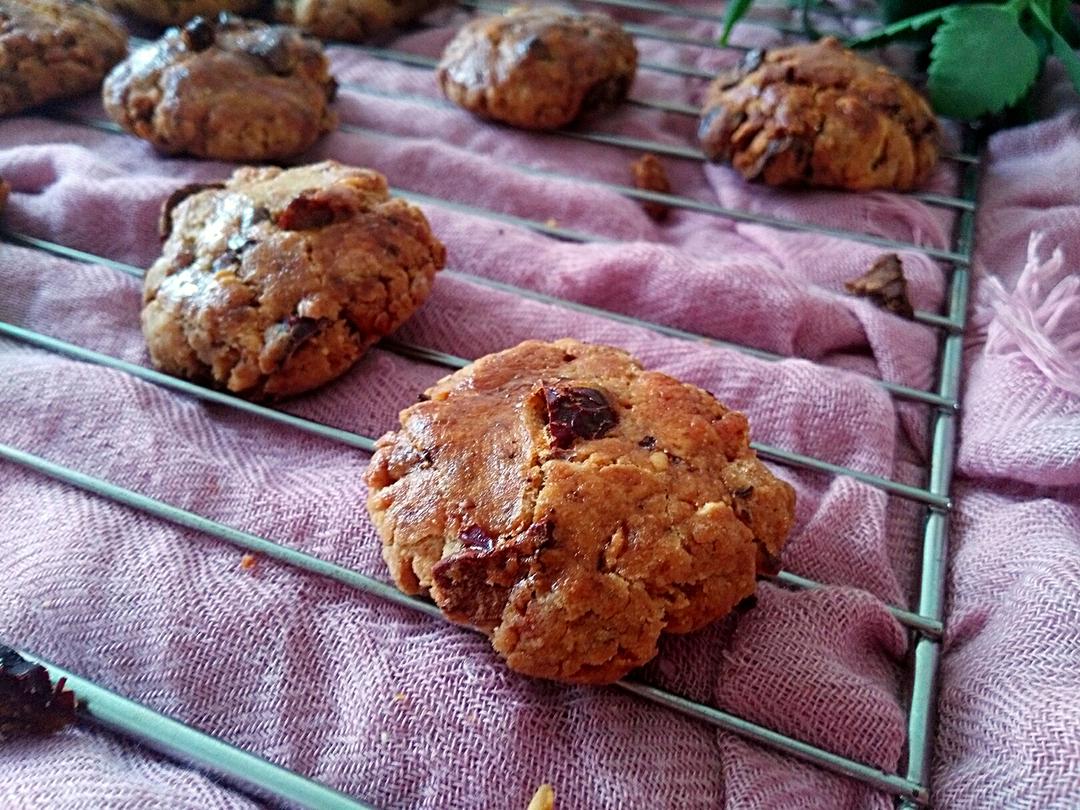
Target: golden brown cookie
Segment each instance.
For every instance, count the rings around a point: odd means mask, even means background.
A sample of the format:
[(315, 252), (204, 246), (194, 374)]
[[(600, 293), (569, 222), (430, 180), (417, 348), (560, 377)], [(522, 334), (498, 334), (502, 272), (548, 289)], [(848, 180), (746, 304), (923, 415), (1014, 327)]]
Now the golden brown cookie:
[(376, 33), (411, 22), (440, 5), (440, 0), (274, 0), (274, 16), (278, 21), (294, 25), (322, 39), (344, 41), (361, 41)]
[(710, 160), (731, 163), (747, 180), (758, 180), (771, 185), (803, 185), (861, 190), (880, 189), (910, 190), (927, 180), (937, 160), (940, 130), (928, 103), (909, 85), (883, 67), (857, 56), (831, 37), (818, 42), (765, 52), (750, 52), (738, 68), (717, 78), (707, 90), (699, 132), (703, 150)]
[(0, 178), (0, 213), (2, 213), (6, 207), (7, 202), (11, 189), (9, 184), (2, 178)]
[(86, 3), (73, 0), (0, 0), (0, 115), (8, 115), (53, 99), (76, 95), (96, 89), (109, 69), (123, 58), (127, 51), (127, 34), (107, 12)]
[(161, 25), (180, 25), (197, 16), (212, 17), (221, 12), (244, 13), (255, 10), (263, 0), (94, 0), (97, 4), (107, 9)]
[(600, 14), (573, 14), (564, 9), (518, 7), (502, 15), (475, 20), (463, 27), (445, 49), (436, 76), (445, 96), (475, 114), (526, 129), (552, 129), (566, 125), (585, 112), (621, 101), (627, 95), (636, 71), (637, 52), (632, 40), (612, 19)]
[(211, 21), (197, 16), (182, 28), (170, 28), (161, 39), (138, 50), (111, 72), (104, 83), (103, 98), (107, 113), (122, 126), (166, 154), (185, 153), (224, 160), (263, 161), (288, 159), (307, 150), (320, 136), (334, 128), (337, 116), (328, 108), (337, 90), (320, 43), (291, 27), (270, 25), (225, 14)]
[(401, 430), (382, 436), (367, 471), (369, 510), (383, 540), (383, 555), (398, 586), (409, 594), (429, 594), (451, 620), (481, 628), (513, 669), (533, 676), (579, 683), (610, 683), (655, 656), (660, 632), (687, 633), (723, 616), (755, 590), (756, 572), (775, 568), (793, 519), (794, 489), (768, 472), (749, 447), (747, 419), (702, 390), (648, 370), (622, 350), (565, 339), (550, 343), (532, 341), (481, 359), (427, 389), (421, 401), (401, 412)]
[(375, 342), (401, 325), (429, 295), (435, 273), (444, 266), (445, 252), (420, 210), (388, 194), (386, 179), (378, 173), (329, 161), (292, 169), (242, 167), (224, 184), (180, 188), (166, 203), (161, 221), (166, 239), (162, 256), (145, 275), (142, 325), (153, 364), (167, 373), (210, 384), (253, 399), (281, 398), (307, 391), (341, 375)]

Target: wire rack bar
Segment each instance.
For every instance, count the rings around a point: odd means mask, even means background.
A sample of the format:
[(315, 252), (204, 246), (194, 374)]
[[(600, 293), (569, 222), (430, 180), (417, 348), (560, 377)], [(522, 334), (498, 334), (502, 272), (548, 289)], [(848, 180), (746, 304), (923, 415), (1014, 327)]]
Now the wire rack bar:
[(54, 682), (62, 678), (79, 701), (78, 713), (98, 725), (132, 739), (171, 758), (223, 778), (243, 791), (316, 810), (374, 810), (371, 806), (334, 789), (276, 765), (267, 760), (124, 697), (70, 671), (26, 651), (15, 651), (27, 661), (44, 667)]
[[(372, 595), (441, 619), (441, 611), (432, 604), (404, 595), (392, 586), (329, 562), (187, 511), (166, 503), (0, 443), (0, 457), (52, 478), (167, 521), (205, 533), (248, 550), (257, 552)], [(623, 681), (615, 685), (655, 703), (675, 709), (717, 727), (742, 735), (833, 771), (856, 778), (890, 793), (922, 803), (925, 797), (922, 786), (901, 777), (800, 741), (736, 716), (653, 687)]]
[[(644, 329), (673, 338), (700, 343), (737, 352), (772, 362), (790, 359), (785, 356), (698, 334), (560, 298), (473, 274), (467, 274), (447, 269), (442, 271), (443, 275), (551, 305)], [(9, 230), (0, 227), (0, 236), (10, 242), (89, 264), (99, 264), (141, 279), (144, 272), (142, 268)], [(937, 393), (872, 378), (868, 378), (894, 396), (950, 410), (957, 409), (957, 401), (948, 399)], [(400, 353), (406, 350), (416, 353), (428, 353), (424, 358), (417, 354), (415, 359), (424, 359), (428, 356), (450, 357), (443, 353), (390, 339), (383, 342)]]
[[(922, 784), (929, 784), (941, 646), (939, 639), (921, 638), (916, 641), (913, 657), (911, 701), (908, 724), (908, 750), (907, 777)], [(930, 510), (924, 527), (918, 613), (938, 621), (943, 620), (947, 565), (948, 515)], [(950, 493), (955, 458), (958, 414), (937, 411), (932, 417), (932, 448), (929, 482), (929, 491), (946, 496)], [(963, 334), (946, 334), (942, 341), (939, 383), (939, 393), (958, 400), (963, 363)], [(950, 317), (963, 325), (966, 317), (970, 281), (967, 269), (956, 268), (950, 286)], [(966, 213), (957, 221), (956, 242), (959, 249), (969, 253), (973, 252), (975, 220), (974, 214)], [(973, 200), (977, 199), (979, 176), (974, 168), (968, 167), (961, 178), (962, 193)]]

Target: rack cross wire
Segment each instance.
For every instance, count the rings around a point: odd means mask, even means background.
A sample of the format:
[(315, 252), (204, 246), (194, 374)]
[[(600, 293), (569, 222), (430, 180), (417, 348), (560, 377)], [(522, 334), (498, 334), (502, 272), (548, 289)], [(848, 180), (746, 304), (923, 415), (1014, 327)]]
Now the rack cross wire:
[[(915, 486), (769, 445), (753, 444), (760, 456), (782, 464), (855, 479), (926, 508), (921, 540), (921, 571), (915, 611), (892, 605), (888, 609), (912, 636), (906, 765), (892, 773), (834, 753), (721, 710), (639, 682), (621, 681), (616, 688), (877, 788), (907, 807), (930, 805), (929, 775), (943, 610), (951, 478), (954, 464), (962, 355), (980, 167), (976, 136), (965, 130), (964, 151), (943, 155), (957, 164), (959, 179), (956, 194), (914, 193), (906, 196), (956, 212), (951, 247), (940, 248), (730, 208), (675, 194), (662, 194), (506, 161), (501, 165), (522, 173), (597, 185), (634, 199), (653, 201), (734, 221), (823, 235), (890, 249), (920, 252), (950, 269), (944, 313), (916, 312), (916, 320), (940, 331), (937, 384), (930, 391), (875, 379), (895, 399), (920, 403), (930, 408), (931, 455), (924, 486)], [(24, 650), (22, 655), (45, 666), (53, 678), (63, 677), (84, 703), (83, 716), (176, 758), (216, 774), (254, 795), (320, 808), (364, 808), (368, 805), (130, 700)], [(1, 443), (1, 459), (160, 519), (184, 526), (438, 619), (442, 613), (430, 602), (405, 595), (391, 585), (334, 563)], [(183, 395), (209, 401), (370, 453), (374, 438), (250, 402), (0, 320), (0, 336), (81, 361), (115, 369)], [(650, 330), (674, 339), (698, 341), (776, 362), (784, 356), (470, 274), (445, 269), (444, 275), (550, 305)], [(583, 243), (616, 240), (424, 194), (421, 190), (393, 189), (396, 193), (422, 205), (447, 207), (474, 216), (533, 230), (554, 238)], [(705, 158), (695, 147), (571, 128), (548, 135), (699, 162)], [(144, 269), (30, 235), (0, 228), (4, 242), (139, 277)], [(603, 6), (718, 23), (723, 17), (653, 0), (586, 0)], [(378, 348), (427, 363), (458, 369), (470, 361), (430, 348), (387, 338)], [(357, 83), (341, 83), (342, 91), (431, 106), (448, 106), (448, 101)], [(714, 41), (683, 36), (658, 27), (625, 24), (633, 36), (719, 50)], [(430, 71), (435, 66), (432, 58), (390, 48), (351, 45), (367, 55)], [(665, 100), (630, 99), (630, 106), (688, 116), (699, 114), (693, 105)], [(816, 589), (824, 585), (788, 571), (766, 578), (789, 589)], [(98, 118), (52, 113), (59, 119), (111, 133), (122, 132), (115, 124)], [(645, 62), (639, 67), (699, 79), (712, 78), (705, 70)], [(389, 137), (386, 133), (344, 123), (339, 131), (368, 138)], [(504, 6), (482, 0), (459, 0), (460, 7), (482, 11), (501, 10)], [(790, 34), (802, 31), (800, 27), (752, 20)]]

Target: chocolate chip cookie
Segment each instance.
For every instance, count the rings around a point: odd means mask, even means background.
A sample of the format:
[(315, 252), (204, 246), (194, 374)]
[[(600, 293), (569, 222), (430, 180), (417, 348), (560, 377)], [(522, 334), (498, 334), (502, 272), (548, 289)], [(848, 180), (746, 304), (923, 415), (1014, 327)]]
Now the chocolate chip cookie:
[(765, 52), (750, 52), (738, 68), (720, 76), (708, 87), (698, 135), (709, 160), (729, 162), (747, 179), (774, 185), (803, 185), (861, 190), (878, 189), (910, 190), (927, 180), (936, 162), (939, 148), (939, 126), (928, 104), (911, 86), (884, 68), (858, 56), (830, 37), (818, 42)]
[(142, 325), (153, 364), (168, 373), (225, 389), (252, 399), (276, 399), (305, 392), (341, 375), (374, 343), (404, 322), (428, 296), (436, 272), (444, 266), (445, 252), (420, 210), (389, 194), (386, 179), (376, 172), (327, 162), (291, 169), (244, 167), (223, 184), (182, 187), (165, 203), (162, 218), (164, 253), (145, 275)]
[(109, 69), (123, 58), (127, 51), (127, 34), (107, 12), (86, 3), (73, 0), (0, 0), (0, 115), (12, 114), (53, 99), (76, 95), (96, 89)]
[(382, 436), (366, 473), (369, 510), (383, 540), (383, 555), (398, 586), (409, 594), (429, 594), (451, 620), (480, 628), (513, 669), (533, 676), (578, 683), (611, 683), (655, 656), (660, 632), (688, 633), (722, 616), (755, 591), (755, 573), (778, 568), (779, 555), (793, 521), (794, 490), (773, 476), (748, 446), (748, 420), (700, 389), (646, 369), (624, 351), (565, 339), (551, 343), (532, 341), (481, 359), (427, 389), (420, 402), (401, 412), (401, 430)]
[(177, 25), (182, 24), (197, 16), (210, 17), (222, 12), (244, 13), (256, 9), (263, 0), (95, 0), (100, 6), (144, 20), (162, 25)]
[(437, 71), (438, 84), (449, 99), (477, 115), (527, 129), (554, 129), (568, 124), (584, 112), (621, 101), (627, 94), (636, 74), (637, 52), (632, 40), (617, 23), (602, 14), (574, 14), (565, 9), (517, 7), (502, 15), (476, 20), (463, 27), (445, 49)]
[(262, 161), (283, 160), (301, 153), (337, 124), (329, 105), (337, 90), (320, 43), (287, 26), (273, 26), (224, 14), (215, 19), (195, 18), (182, 27), (169, 29), (161, 39), (138, 50), (109, 74), (102, 89), (105, 109), (115, 121), (165, 154), (185, 153), (224, 160)]
[(345, 41), (361, 41), (376, 33), (411, 22), (439, 5), (441, 0), (274, 0), (274, 15), (278, 21), (294, 25), (322, 39)]

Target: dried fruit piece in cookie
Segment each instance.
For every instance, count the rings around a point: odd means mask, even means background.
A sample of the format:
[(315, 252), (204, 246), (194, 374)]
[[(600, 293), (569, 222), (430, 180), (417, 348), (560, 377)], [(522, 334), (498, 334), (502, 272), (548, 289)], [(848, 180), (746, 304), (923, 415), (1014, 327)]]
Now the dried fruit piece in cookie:
[(13, 649), (0, 644), (0, 741), (20, 735), (52, 733), (75, 721), (76, 700), (73, 693), (65, 689), (65, 682), (63, 678), (53, 685), (45, 668), (27, 661)]
[(443, 93), (451, 100), (475, 114), (526, 129), (550, 129), (564, 126), (586, 111), (620, 102), (630, 89), (636, 70), (637, 52), (632, 40), (612, 19), (600, 14), (575, 14), (565, 9), (516, 7), (502, 15), (475, 20), (463, 27), (447, 46), (438, 67), (437, 78)]
[(200, 157), (250, 161), (281, 160), (302, 153), (336, 125), (336, 117), (329, 107), (337, 89), (321, 45), (292, 27), (262, 24), (223, 13), (218, 19), (194, 18), (181, 28), (170, 28), (160, 39), (139, 49), (110, 73), (103, 87), (104, 108), (113, 120), (166, 154), (189, 153)]
[(123, 58), (127, 51), (127, 35), (119, 23), (106, 12), (87, 3), (70, 0), (0, 0), (0, 115), (12, 114), (50, 100), (81, 94), (96, 89), (109, 69)]
[(699, 131), (702, 147), (709, 160), (728, 162), (748, 180), (758, 180), (771, 185), (806, 185), (856, 190), (883, 189), (910, 190), (927, 180), (936, 162), (939, 148), (939, 126), (928, 104), (912, 87), (883, 67), (854, 54), (830, 37), (817, 42), (765, 52), (750, 52), (739, 67), (716, 78), (707, 91)]
[(322, 39), (344, 41), (361, 41), (376, 33), (411, 22), (441, 4), (439, 0), (275, 0), (273, 7), (274, 16), (278, 21), (294, 25)]
[[(631, 164), (631, 171), (635, 188), (667, 194), (671, 193), (670, 183), (663, 165), (656, 156), (650, 153), (646, 153), (639, 159)], [(665, 221), (670, 211), (669, 205), (659, 202), (646, 200), (641, 202), (641, 206), (650, 217), (658, 222)]]
[(312, 389), (343, 374), (374, 342), (399, 327), (428, 296), (435, 273), (443, 267), (446, 253), (419, 209), (389, 194), (386, 179), (376, 172), (327, 162), (292, 169), (240, 168), (224, 185), (188, 186), (183, 200), (174, 195), (166, 203), (162, 224), (167, 235), (162, 257), (146, 273), (142, 325), (153, 364), (168, 373), (213, 385), (254, 399), (281, 398)]
[(97, 4), (108, 9), (161, 25), (180, 25), (197, 16), (212, 17), (222, 12), (245, 13), (256, 9), (262, 0), (94, 0)]
[(428, 389), (421, 401), (401, 412), (401, 429), (381, 437), (366, 474), (369, 510), (383, 540), (383, 555), (398, 586), (408, 594), (429, 594), (451, 620), (483, 629), (512, 668), (533, 676), (580, 683), (612, 682), (655, 656), (661, 631), (686, 633), (726, 614), (754, 592), (757, 572), (774, 569), (793, 520), (794, 490), (767, 470), (749, 447), (747, 418), (726, 408), (707, 392), (659, 373), (647, 371), (624, 351), (562, 339), (553, 343), (531, 341), (479, 360)]
[(907, 286), (900, 258), (896, 253), (881, 255), (866, 273), (855, 279), (845, 282), (846, 289), (854, 294), (870, 298), (887, 310), (906, 318), (911, 318), (915, 315), (907, 294)]

